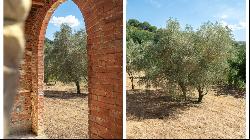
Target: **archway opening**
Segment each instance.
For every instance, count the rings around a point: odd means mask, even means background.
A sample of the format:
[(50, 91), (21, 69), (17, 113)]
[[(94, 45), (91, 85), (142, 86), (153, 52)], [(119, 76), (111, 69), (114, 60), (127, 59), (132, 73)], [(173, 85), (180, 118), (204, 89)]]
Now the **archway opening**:
[(88, 91), (87, 87), (88, 83), (87, 62), (87, 34), (85, 28), (85, 24), (81, 12), (72, 0), (67, 0), (56, 8), (50, 19), (46, 30), (44, 44), (44, 85), (43, 89), (44, 97), (44, 111), (43, 115), (44, 125), (44, 134), (49, 138), (88, 138)]

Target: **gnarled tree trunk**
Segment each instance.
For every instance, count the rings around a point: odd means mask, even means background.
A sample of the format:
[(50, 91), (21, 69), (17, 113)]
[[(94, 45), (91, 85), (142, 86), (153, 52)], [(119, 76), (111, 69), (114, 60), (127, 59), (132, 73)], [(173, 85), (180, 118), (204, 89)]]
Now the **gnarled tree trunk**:
[(186, 98), (187, 88), (184, 84), (185, 83), (180, 82), (179, 85), (181, 88), (185, 101), (186, 101), (187, 97)]
[(77, 94), (80, 94), (80, 86), (79, 81), (77, 81), (75, 82), (77, 89)]
[(198, 99), (198, 103), (200, 103), (202, 100), (204, 96), (205, 95), (208, 93), (204, 94), (203, 93), (204, 91), (202, 87), (200, 86), (197, 87), (197, 88), (199, 95)]
[(135, 77), (131, 76), (130, 77), (131, 82), (132, 90), (134, 90), (134, 85), (133, 80), (134, 82), (134, 78)]

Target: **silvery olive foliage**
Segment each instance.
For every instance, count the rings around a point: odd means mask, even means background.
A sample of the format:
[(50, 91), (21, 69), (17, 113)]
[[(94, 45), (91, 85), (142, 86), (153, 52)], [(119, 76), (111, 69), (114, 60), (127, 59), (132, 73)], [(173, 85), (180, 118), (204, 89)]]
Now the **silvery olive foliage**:
[(87, 36), (86, 32), (82, 29), (74, 33), (72, 31), (71, 27), (65, 24), (62, 24), (61, 27), (60, 31), (57, 31), (54, 35), (54, 41), (48, 41), (44, 44), (46, 44), (45, 51), (45, 80), (52, 79), (66, 83), (73, 82), (76, 84), (77, 88), (77, 92), (80, 93), (80, 88), (79, 83), (82, 81), (87, 81)]
[[(127, 52), (129, 52), (127, 56), (129, 61), (130, 67), (129, 69), (133, 69), (136, 71), (143, 71), (145, 75), (139, 82), (156, 86), (165, 86), (163, 84), (169, 83), (178, 85), (182, 92), (185, 99), (188, 93), (189, 89), (195, 89), (199, 92), (198, 102), (201, 102), (203, 97), (206, 93), (206, 89), (211, 85), (225, 82), (228, 76), (229, 66), (228, 59), (233, 57), (233, 46), (234, 40), (230, 29), (221, 25), (220, 23), (216, 22), (215, 23), (209, 22), (202, 24), (199, 28), (195, 30), (190, 25), (186, 25), (183, 29), (180, 24), (176, 19), (171, 18), (167, 21), (166, 28), (157, 29), (153, 34), (153, 39), (144, 40), (140, 43), (133, 42), (133, 40), (128, 40), (127, 47)], [(140, 47), (140, 49), (134, 49)]]

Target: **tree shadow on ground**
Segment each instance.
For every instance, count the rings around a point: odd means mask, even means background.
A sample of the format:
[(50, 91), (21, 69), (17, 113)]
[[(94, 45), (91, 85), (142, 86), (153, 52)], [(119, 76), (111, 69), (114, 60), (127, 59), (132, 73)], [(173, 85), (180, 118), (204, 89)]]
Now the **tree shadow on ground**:
[(185, 101), (180, 100), (180, 98), (175, 98), (172, 96), (167, 94), (160, 90), (128, 90), (127, 93), (127, 118), (128, 120), (132, 119), (133, 120), (154, 119), (167, 119), (181, 113), (183, 111), (188, 109), (188, 108), (197, 106), (199, 105), (194, 103), (196, 102), (191, 100)]
[(85, 93), (81, 93), (79, 94), (66, 91), (62, 91), (48, 90), (44, 90), (44, 97), (58, 99), (72, 99), (81, 98), (85, 98), (89, 95)]
[(221, 85), (220, 86), (216, 86), (216, 88), (213, 88), (216, 94), (216, 96), (227, 95), (234, 96), (232, 97), (239, 98), (243, 98), (247, 97), (245, 96), (246, 94), (246, 90), (242, 90), (235, 88), (231, 86), (227, 86)]

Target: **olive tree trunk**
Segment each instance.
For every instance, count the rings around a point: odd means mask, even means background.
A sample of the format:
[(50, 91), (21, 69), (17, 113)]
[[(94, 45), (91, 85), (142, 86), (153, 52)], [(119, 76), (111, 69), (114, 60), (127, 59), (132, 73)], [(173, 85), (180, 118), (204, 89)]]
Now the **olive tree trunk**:
[(198, 103), (202, 102), (202, 100), (204, 96), (205, 95), (208, 93), (204, 94), (203, 93), (204, 91), (202, 87), (198, 86), (197, 88), (199, 95), (198, 99)]
[(75, 82), (77, 89), (77, 94), (80, 94), (80, 86), (79, 81), (77, 81)]
[(130, 76), (131, 84), (132, 84), (131, 87), (132, 85), (132, 90), (134, 90), (134, 85), (133, 80), (134, 82), (134, 77), (132, 76)]
[(179, 83), (179, 85), (181, 88), (184, 98), (185, 102), (187, 98), (187, 96), (186, 98), (187, 88), (183, 83)]

